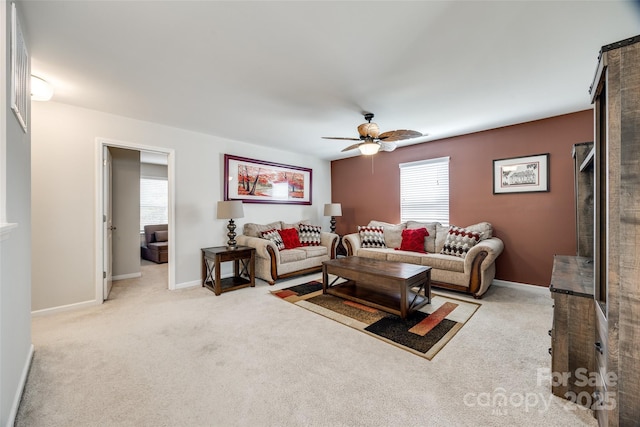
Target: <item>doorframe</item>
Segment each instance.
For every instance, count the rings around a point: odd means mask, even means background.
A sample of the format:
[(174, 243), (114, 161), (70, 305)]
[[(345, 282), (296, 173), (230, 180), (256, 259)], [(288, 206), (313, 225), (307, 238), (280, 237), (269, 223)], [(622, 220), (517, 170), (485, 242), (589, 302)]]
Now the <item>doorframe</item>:
[(103, 147), (111, 147), (167, 154), (168, 192), (168, 238), (170, 243), (168, 254), (168, 290), (175, 290), (175, 181), (175, 150), (163, 147), (151, 146), (99, 137), (95, 141), (95, 179), (96, 185), (95, 214), (95, 289), (95, 298), (98, 304), (104, 302), (103, 291), (103, 273), (104, 269), (103, 260), (104, 245), (103, 238), (103, 225), (104, 193), (102, 168), (103, 164)]

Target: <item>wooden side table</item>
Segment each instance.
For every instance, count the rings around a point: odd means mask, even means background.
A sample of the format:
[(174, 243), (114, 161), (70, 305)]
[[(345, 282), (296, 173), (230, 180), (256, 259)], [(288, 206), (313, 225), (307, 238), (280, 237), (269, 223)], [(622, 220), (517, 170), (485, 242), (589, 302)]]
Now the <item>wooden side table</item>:
[[(216, 295), (220, 295), (221, 293), (247, 287), (255, 287), (255, 248), (244, 246), (238, 246), (237, 249), (229, 249), (225, 246), (218, 247), (202, 248), (202, 286), (212, 290)], [(234, 276), (221, 279), (221, 271), (220, 266), (222, 262), (234, 261)]]
[(347, 255), (347, 251), (343, 244), (343, 235), (339, 235), (338, 242), (336, 249), (336, 258), (341, 257), (346, 257)]

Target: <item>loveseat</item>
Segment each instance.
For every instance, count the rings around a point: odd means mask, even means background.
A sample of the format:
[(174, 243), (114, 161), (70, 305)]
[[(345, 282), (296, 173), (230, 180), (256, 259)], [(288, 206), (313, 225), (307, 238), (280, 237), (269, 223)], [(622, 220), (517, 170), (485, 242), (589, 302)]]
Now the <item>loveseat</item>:
[[(371, 221), (367, 226), (359, 227), (359, 232), (343, 236), (342, 242), (347, 252), (347, 256), (357, 256), (423, 265), (432, 267), (431, 274), (432, 286), (466, 292), (478, 299), (486, 292), (495, 276), (495, 261), (504, 249), (503, 241), (493, 235), (493, 229), (490, 223), (484, 222), (464, 227), (444, 226), (436, 222), (429, 223), (410, 221), (399, 224), (391, 224), (379, 221)], [(410, 238), (420, 243), (411, 243)], [(426, 233), (419, 230), (426, 229)]]
[(321, 271), (323, 262), (335, 258), (339, 239), (337, 234), (326, 232), (322, 232), (320, 226), (316, 226), (307, 221), (290, 224), (280, 221), (267, 224), (246, 223), (243, 227), (243, 234), (236, 237), (237, 244), (256, 248), (255, 269), (255, 276), (265, 281), (271, 285), (275, 284), (276, 280), (303, 274)]
[(148, 225), (144, 226), (144, 242), (141, 247), (141, 254), (142, 258), (157, 263), (168, 263), (168, 251), (169, 247), (168, 236), (168, 224), (159, 224), (157, 225)]

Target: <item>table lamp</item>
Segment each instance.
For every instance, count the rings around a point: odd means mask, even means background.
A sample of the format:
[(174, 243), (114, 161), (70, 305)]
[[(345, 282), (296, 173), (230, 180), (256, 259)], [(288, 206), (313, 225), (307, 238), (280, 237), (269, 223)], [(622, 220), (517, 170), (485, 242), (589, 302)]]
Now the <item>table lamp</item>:
[(227, 243), (227, 249), (237, 249), (237, 244), (235, 239), (236, 235), (235, 231), (236, 225), (234, 222), (234, 218), (240, 218), (244, 217), (243, 206), (243, 201), (219, 201), (217, 205), (217, 219), (229, 219), (227, 235), (229, 239)]
[(331, 216), (330, 224), (330, 229), (332, 233), (335, 233), (336, 220), (335, 217), (338, 216), (342, 216), (341, 204), (339, 203), (324, 204), (324, 216)]

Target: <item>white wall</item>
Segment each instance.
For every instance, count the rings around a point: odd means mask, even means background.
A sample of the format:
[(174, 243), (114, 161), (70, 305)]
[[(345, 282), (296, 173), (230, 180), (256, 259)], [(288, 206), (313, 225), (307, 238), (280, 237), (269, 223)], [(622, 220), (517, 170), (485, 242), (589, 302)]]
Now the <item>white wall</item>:
[[(5, 151), (0, 159), (4, 166), (0, 166), (0, 173), (6, 173), (5, 190), (6, 218), (0, 218), (0, 222), (4, 221), (18, 225), (6, 232), (7, 228), (0, 224), (0, 426), (12, 426), (17, 410), (32, 355), (30, 302), (31, 288), (31, 256), (30, 155), (31, 149), (30, 134), (23, 131), (9, 106), (10, 81), (9, 45), (11, 4), (2, 0), (0, 4), (0, 34), (0, 65), (3, 71), (0, 80), (0, 84), (4, 85), (0, 93), (2, 121), (2, 138)], [(23, 26), (24, 37), (28, 44), (28, 37)], [(20, 6), (18, 2), (18, 12), (20, 17)]]
[(53, 102), (34, 104), (32, 146), (33, 257), (39, 261), (33, 265), (32, 307), (34, 311), (95, 300), (96, 239), (95, 234), (96, 184), (96, 137), (175, 150), (175, 263), (177, 287), (200, 284), (201, 248), (226, 244), (226, 220), (216, 220), (215, 212), (216, 202), (223, 199), (223, 157), (225, 153), (268, 161), (311, 168), (313, 172), (312, 205), (245, 204), (245, 217), (236, 221), (239, 231), (245, 222), (266, 223), (275, 220), (294, 222), (301, 219), (310, 219), (328, 230), (328, 218), (323, 217), (323, 203), (330, 203), (330, 162), (299, 154), (291, 153), (108, 114)]

